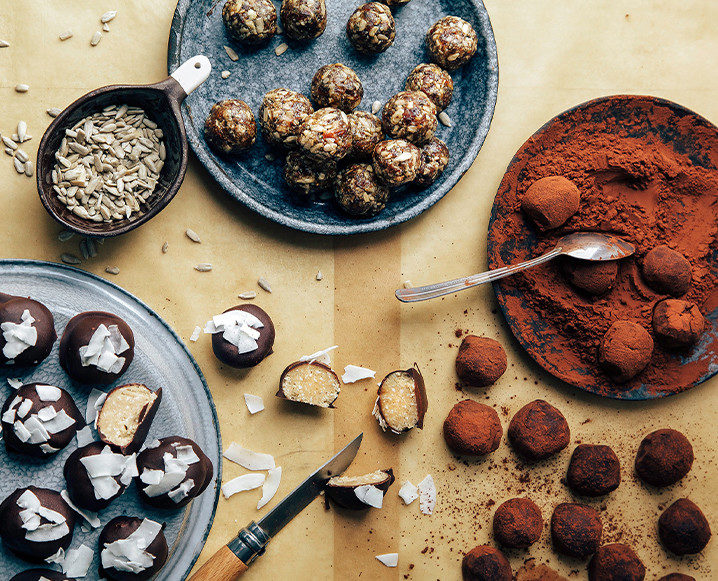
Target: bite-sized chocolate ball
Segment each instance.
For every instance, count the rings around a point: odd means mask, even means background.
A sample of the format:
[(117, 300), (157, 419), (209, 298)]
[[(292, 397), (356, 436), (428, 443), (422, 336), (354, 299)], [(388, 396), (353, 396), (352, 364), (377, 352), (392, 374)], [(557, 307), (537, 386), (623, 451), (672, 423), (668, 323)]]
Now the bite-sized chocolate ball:
[(402, 91), (395, 95), (385, 104), (382, 115), (382, 122), (384, 131), (390, 138), (403, 139), (420, 146), (429, 141), (433, 138), (438, 124), (436, 107), (425, 93), (417, 91)]
[(325, 0), (283, 0), (280, 11), (280, 16), (284, 31), (287, 37), (294, 40), (303, 41), (314, 39), (321, 35), (325, 30), (327, 22), (327, 14)]
[(352, 148), (349, 156), (359, 159), (371, 159), (375, 147), (383, 138), (383, 132), (381, 121), (374, 115), (370, 113), (362, 111), (358, 111), (348, 115), (352, 142)]
[(601, 543), (603, 526), (600, 515), (596, 509), (586, 505), (574, 503), (561, 503), (555, 507), (551, 520), (551, 535), (554, 548), (558, 553), (578, 558), (585, 558), (597, 551)]
[(2, 430), (4, 443), (8, 451), (39, 457), (49, 457), (66, 447), (80, 428), (84, 427), (84, 418), (69, 393), (58, 387), (40, 383), (31, 383), (22, 386), (9, 396), (2, 408)]
[(351, 165), (339, 172), (335, 186), (335, 199), (340, 208), (346, 213), (355, 217), (366, 218), (374, 216), (384, 209), (389, 196), (389, 190), (377, 177), (372, 165), (367, 163), (357, 163)]
[(648, 332), (640, 325), (634, 322), (625, 320), (618, 320), (611, 325), (602, 339), (599, 348), (599, 362), (609, 376), (618, 383), (624, 383), (639, 374), (649, 363), (652, 356), (654, 345), (653, 340)]
[(676, 349), (683, 349), (691, 346), (698, 342), (706, 326), (705, 319), (697, 305), (691, 302), (677, 299), (664, 299), (656, 304), (653, 311), (652, 320), (653, 329), (659, 342), (666, 347)]
[(184, 506), (204, 491), (212, 481), (214, 472), (212, 463), (199, 446), (190, 439), (174, 436), (151, 442), (137, 457), (137, 484), (138, 492), (143, 501), (155, 507), (172, 509)]
[(642, 270), (643, 277), (647, 284), (657, 292), (678, 297), (686, 293), (690, 288), (692, 277), (692, 270), (690, 262), (680, 253), (663, 244), (650, 250), (643, 259)]
[(205, 326), (205, 332), (212, 333), (212, 345), (215, 356), (222, 362), (234, 368), (246, 368), (256, 366), (264, 359), (271, 354), (275, 338), (275, 330), (272, 320), (264, 310), (254, 304), (243, 304), (228, 309), (221, 314), (213, 317)]
[(607, 261), (598, 261), (582, 260), (569, 257), (565, 257), (562, 263), (563, 272), (571, 285), (587, 294), (596, 296), (605, 294), (612, 288), (615, 283), (618, 272), (618, 261), (613, 260)]
[(277, 13), (274, 4), (269, 0), (227, 0), (222, 11), (222, 16), (225, 27), (230, 36), (241, 43), (250, 45), (261, 44), (272, 38), (277, 31)]
[(495, 409), (486, 405), (467, 399), (456, 404), (449, 413), (443, 424), (443, 433), (447, 446), (457, 454), (477, 456), (488, 454), (498, 449), (502, 434), (502, 429), (499, 417)]
[(645, 577), (646, 569), (642, 562), (630, 546), (619, 543), (613, 543), (599, 548), (590, 561), (588, 569), (589, 581), (642, 581)]
[(341, 63), (335, 63), (321, 67), (314, 76), (311, 85), (311, 96), (318, 108), (331, 107), (350, 113), (360, 105), (364, 93), (362, 84), (358, 76), (352, 69)]
[(619, 459), (613, 450), (607, 445), (580, 444), (574, 450), (569, 465), (566, 480), (568, 487), (577, 494), (588, 496), (599, 496), (607, 494), (619, 487), (621, 480)]
[(123, 375), (133, 360), (135, 343), (133, 332), (125, 321), (116, 315), (99, 311), (89, 311), (77, 315), (68, 322), (60, 341), (59, 350), (60, 364), (67, 374), (76, 381), (87, 384), (110, 384)]
[(332, 161), (338, 162), (350, 153), (352, 145), (348, 116), (341, 110), (333, 108), (323, 108), (310, 115), (300, 127), (298, 138), (299, 147), (308, 154), (323, 162)]
[(679, 555), (696, 554), (703, 550), (710, 540), (711, 530), (708, 521), (699, 507), (687, 498), (683, 498), (676, 501), (663, 512), (659, 518), (658, 525), (660, 539), (665, 547), (674, 554)]
[(429, 64), (423, 63), (415, 67), (408, 77), (405, 86), (405, 91), (422, 91), (433, 102), (438, 113), (443, 110), (450, 104), (453, 93), (453, 81), (448, 72), (434, 64)]
[(158, 388), (154, 391), (143, 384), (134, 383), (115, 387), (106, 396), (98, 414), (95, 423), (100, 440), (123, 454), (130, 454), (139, 450), (146, 438), (162, 399), (162, 388)]
[(45, 359), (49, 354), (57, 337), (55, 330), (53, 315), (43, 304), (30, 298), (18, 297), (0, 293), (0, 363), (4, 366), (22, 367), (36, 365)]
[[(163, 567), (167, 559), (168, 553), (168, 545), (163, 531), (164, 525), (148, 519), (126, 516), (118, 516), (108, 522), (99, 535), (99, 545), (101, 565), (100, 570), (101, 577), (116, 581), (141, 581), (149, 579)], [(144, 557), (138, 560), (138, 554)]]
[(43, 568), (34, 568), (19, 573), (11, 578), (10, 581), (72, 581), (71, 579), (60, 572)]
[(62, 549), (67, 549), (72, 540), (76, 520), (75, 513), (57, 491), (44, 488), (30, 486), (26, 488), (18, 488), (0, 504), (0, 537), (7, 548), (20, 557), (32, 562), (42, 562)]
[(380, 142), (375, 148), (373, 154), (373, 164), (375, 173), (383, 183), (390, 187), (398, 187), (413, 181), (417, 176), (421, 163), (421, 152), (414, 144), (402, 139), (393, 139)]
[(337, 167), (336, 162), (319, 162), (313, 157), (302, 151), (290, 151), (286, 157), (284, 169), (284, 179), (289, 187), (302, 198), (307, 199), (313, 194), (329, 189), (333, 183), (337, 173)]
[(513, 548), (525, 548), (536, 542), (540, 538), (543, 527), (543, 520), (540, 509), (532, 500), (525, 498), (514, 498), (506, 501), (499, 506), (494, 514), (493, 527), (495, 539), (502, 545)]
[(581, 195), (576, 185), (568, 179), (562, 176), (548, 176), (533, 182), (526, 191), (521, 201), (521, 208), (539, 230), (543, 231), (557, 228), (567, 222), (578, 210), (580, 205)]
[(363, 54), (377, 54), (386, 50), (395, 40), (395, 22), (390, 10), (383, 4), (376, 2), (368, 2), (358, 7), (350, 17), (347, 23), (346, 30), (347, 36), (354, 49)]
[(639, 447), (635, 462), (636, 473), (644, 482), (657, 487), (669, 486), (677, 482), (687, 475), (691, 468), (694, 460), (693, 448), (689, 440), (679, 431), (672, 429), (659, 429), (647, 435), (642, 441)]
[(367, 487), (373, 487), (379, 490), (383, 498), (394, 481), (393, 469), (389, 468), (358, 476), (334, 476), (327, 483), (325, 489), (326, 498), (336, 505), (349, 510), (365, 510), (372, 506), (379, 506), (378, 499), (362, 495), (361, 491)]
[(507, 355), (499, 342), (491, 338), (466, 335), (463, 339), (458, 351), (455, 364), (456, 371), (461, 381), (470, 386), (477, 387), (485, 387), (493, 384), (503, 375), (507, 367)]
[(696, 579), (689, 575), (678, 573), (671, 573), (660, 578), (658, 581), (696, 581)]
[(564, 415), (556, 408), (544, 400), (535, 400), (522, 407), (511, 419), (508, 430), (508, 436), (509, 440), (519, 455), (528, 460), (535, 461), (550, 457), (567, 447), (570, 441), (570, 429)]
[(220, 154), (231, 155), (239, 154), (254, 146), (257, 134), (256, 123), (253, 112), (245, 102), (239, 99), (227, 99), (214, 104), (204, 124), (204, 135), (206, 140), (213, 149)]
[(259, 113), (259, 121), (264, 139), (271, 145), (290, 149), (297, 147), (297, 141), (301, 125), (314, 111), (310, 101), (307, 97), (295, 91), (284, 88), (278, 88), (270, 91), (265, 95)]
[(456, 16), (447, 16), (436, 22), (428, 31), (426, 37), (426, 44), (431, 60), (443, 68), (450, 71), (460, 68), (472, 58), (478, 48), (478, 37), (470, 23)]
[(448, 164), (449, 160), (449, 152), (448, 148), (444, 142), (437, 138), (434, 138), (421, 148), (421, 164), (417, 173), (414, 183), (423, 187), (427, 187), (436, 181)]
[(504, 554), (499, 550), (493, 547), (486, 545), (480, 545), (467, 552), (462, 561), (462, 575), (464, 581), (511, 581), (513, 578), (513, 573), (510, 565)]

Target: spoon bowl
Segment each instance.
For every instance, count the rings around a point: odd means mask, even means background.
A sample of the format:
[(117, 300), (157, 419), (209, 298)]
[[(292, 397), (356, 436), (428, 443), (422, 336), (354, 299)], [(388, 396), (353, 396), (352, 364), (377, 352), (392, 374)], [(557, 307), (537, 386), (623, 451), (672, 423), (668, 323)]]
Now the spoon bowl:
[(635, 246), (616, 236), (608, 234), (595, 232), (576, 232), (563, 237), (557, 242), (557, 247), (561, 247), (561, 254), (582, 260), (597, 261), (616, 260), (630, 256), (635, 252)]

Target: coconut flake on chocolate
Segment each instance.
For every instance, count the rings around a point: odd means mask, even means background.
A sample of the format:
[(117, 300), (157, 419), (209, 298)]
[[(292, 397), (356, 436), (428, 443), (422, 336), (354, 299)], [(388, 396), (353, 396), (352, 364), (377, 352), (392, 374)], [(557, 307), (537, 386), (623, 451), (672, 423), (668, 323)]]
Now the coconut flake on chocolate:
[(6, 343), (3, 347), (3, 356), (9, 360), (13, 360), (27, 349), (36, 345), (38, 337), (37, 329), (32, 325), (35, 321), (27, 308), (22, 312), (21, 323), (6, 322), (0, 323), (0, 328)]
[(263, 328), (264, 324), (256, 317), (250, 313), (242, 310), (230, 310), (218, 315), (213, 316), (212, 320), (208, 321), (205, 326), (204, 332), (209, 334), (222, 333), (222, 337), (228, 342), (237, 347), (239, 354), (248, 353), (257, 349), (258, 345), (257, 341), (260, 337), (260, 332), (256, 330)]
[(18, 389), (22, 387), (23, 383), (20, 379), (16, 378), (7, 378), (7, 381), (10, 386), (14, 389)]
[(83, 518), (93, 528), (97, 528), (101, 526), (101, 522), (97, 515), (97, 513), (82, 509), (75, 505), (72, 501), (66, 489), (60, 492), (61, 496), (70, 507), (73, 510)]
[(44, 402), (55, 402), (59, 400), (61, 396), (61, 389), (55, 386), (42, 384), (35, 385), (35, 390), (37, 394), (39, 399)]
[(117, 325), (113, 325), (107, 326), (101, 323), (94, 332), (88, 344), (79, 348), (80, 361), (83, 367), (94, 366), (100, 370), (107, 373), (117, 374), (121, 372), (125, 362), (125, 358), (118, 355), (130, 349), (130, 346), (122, 335)]
[(434, 481), (431, 475), (427, 475), (418, 485), (420, 507), (421, 513), (428, 515), (432, 514), (437, 500), (437, 492)]
[(43, 560), (49, 564), (57, 564), (61, 566), (64, 561), (65, 557), (65, 550), (61, 547), (53, 554)]
[(419, 497), (418, 488), (409, 481), (405, 481), (399, 490), (398, 494), (403, 501), (405, 505), (409, 505)]
[(281, 479), (282, 469), (281, 467), (277, 467), (268, 470), (267, 476), (265, 481), (262, 485), (262, 496), (257, 505), (257, 510), (261, 509), (264, 506), (269, 503), (276, 493), (279, 487)]
[(185, 499), (195, 484), (193, 480), (186, 478), (189, 465), (199, 462), (199, 458), (194, 452), (191, 446), (176, 446), (177, 457), (168, 452), (163, 455), (164, 471), (153, 469), (145, 469), (140, 476), (140, 481), (148, 485), (142, 489), (144, 493), (151, 498), (166, 494), (172, 500), (177, 503)]
[(328, 481), (325, 490), (327, 497), (342, 507), (353, 510), (365, 509), (370, 506), (381, 509), (383, 502), (383, 497), (394, 480), (392, 469), (388, 469), (357, 476), (335, 476)]
[[(53, 406), (45, 406), (33, 414), (28, 415), (33, 405), (33, 400), (28, 397), (16, 396), (2, 417), (2, 421), (13, 426), (13, 432), (20, 442), (24, 444), (38, 445), (44, 454), (51, 454), (59, 450), (47, 444), (52, 435), (57, 434), (75, 425), (75, 419), (69, 416), (63, 408), (58, 413)], [(51, 388), (59, 393), (59, 389), (52, 386), (36, 386)]]
[(249, 470), (267, 470), (275, 468), (276, 464), (273, 456), (263, 453), (258, 453), (244, 448), (233, 441), (228, 448), (223, 452), (223, 456), (227, 459)]
[(263, 399), (259, 396), (251, 394), (245, 393), (244, 397), (246, 405), (250, 414), (255, 414), (265, 409)]
[(96, 426), (101, 440), (119, 449), (123, 452), (138, 448), (144, 440), (161, 399), (161, 387), (155, 393), (143, 384), (128, 384), (113, 389), (107, 396), (97, 417)]
[(280, 388), (276, 396), (293, 401), (326, 408), (332, 407), (341, 390), (339, 379), (334, 371), (327, 365), (317, 360), (312, 359), (291, 364), (284, 371), (280, 379)]
[(361, 502), (375, 508), (382, 508), (383, 504), (383, 497), (384, 495), (382, 491), (373, 485), (361, 485), (354, 488), (354, 493)]
[(62, 569), (64, 574), (73, 579), (85, 577), (94, 557), (94, 551), (85, 544), (81, 544), (78, 548), (68, 550), (62, 563)]
[(427, 401), (424, 380), (417, 366), (411, 369), (394, 371), (386, 376), (380, 384), (373, 412), (383, 430), (389, 429), (393, 432), (399, 434), (407, 431), (415, 427), (423, 428), (423, 420), (427, 407)]
[(102, 407), (107, 397), (107, 393), (98, 389), (93, 388), (88, 398), (85, 416), (85, 420), (86, 424), (91, 424), (96, 425), (97, 418)]
[(88, 444), (94, 441), (94, 434), (90, 426), (86, 426), (75, 434), (77, 442), (78, 447), (83, 447)]
[(112, 499), (120, 490), (120, 485), (116, 482), (115, 477), (119, 477), (122, 485), (128, 486), (133, 478), (138, 475), (135, 454), (127, 456), (113, 452), (109, 446), (105, 446), (101, 453), (81, 458), (80, 461), (85, 468), (94, 490), (96, 498), (102, 500)]
[(235, 494), (246, 491), (258, 488), (265, 482), (265, 474), (246, 474), (235, 478), (223, 484), (221, 490), (225, 498), (228, 499)]
[(341, 377), (343, 384), (349, 384), (358, 381), (375, 377), (376, 372), (370, 369), (353, 365), (347, 365), (344, 369), (344, 373)]
[(398, 563), (398, 553), (386, 553), (388, 554), (376, 555), (375, 558), (387, 567), (397, 567)]
[(22, 528), (26, 530), (25, 537), (28, 541), (42, 543), (58, 540), (71, 533), (64, 515), (42, 506), (37, 496), (31, 490), (27, 490), (17, 498), (16, 503), (21, 510), (19, 516), (23, 523)]
[(155, 556), (145, 550), (161, 532), (163, 526), (158, 523), (145, 518), (137, 529), (125, 539), (119, 539), (111, 543), (107, 543), (101, 551), (101, 562), (104, 569), (112, 569), (136, 574), (152, 567)]
[(300, 357), (299, 361), (312, 363), (316, 362), (323, 363), (324, 365), (331, 366), (331, 359), (330, 352), (338, 348), (338, 344), (333, 346), (325, 349), (314, 353), (310, 355)]

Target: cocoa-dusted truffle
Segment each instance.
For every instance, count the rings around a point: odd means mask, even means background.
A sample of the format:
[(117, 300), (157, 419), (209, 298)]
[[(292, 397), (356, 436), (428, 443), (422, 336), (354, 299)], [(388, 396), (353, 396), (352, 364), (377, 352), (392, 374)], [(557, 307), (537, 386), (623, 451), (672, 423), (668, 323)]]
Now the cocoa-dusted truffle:
[(543, 520), (540, 508), (532, 500), (525, 498), (514, 498), (506, 501), (499, 506), (494, 514), (493, 523), (494, 538), (502, 545), (513, 548), (525, 548), (536, 542), (540, 538), (543, 528)]
[(107, 395), (97, 416), (96, 425), (99, 438), (114, 449), (124, 454), (135, 452), (141, 447), (145, 440), (160, 404), (162, 396), (161, 387), (154, 391), (142, 384), (127, 384), (112, 389)]
[(589, 581), (642, 581), (645, 577), (646, 569), (642, 562), (630, 546), (619, 543), (614, 543), (600, 547), (590, 561), (588, 569)]
[(590, 295), (598, 296), (607, 293), (613, 286), (616, 280), (618, 271), (618, 261), (614, 260), (604, 261), (599, 261), (581, 260), (566, 256), (562, 263), (562, 267), (567, 280), (576, 288)]
[(264, 310), (254, 304), (243, 304), (228, 309), (221, 314), (213, 317), (205, 326), (204, 332), (212, 334), (212, 345), (215, 356), (222, 362), (234, 368), (246, 368), (256, 366), (265, 358), (271, 354), (275, 338), (275, 330), (272, 320)]
[(528, 558), (516, 573), (515, 581), (569, 581), (568, 579), (560, 574), (555, 570), (542, 563), (538, 563), (535, 558)]
[(60, 340), (59, 353), (61, 366), (71, 378), (81, 383), (98, 384), (108, 384), (114, 382), (126, 371), (133, 359), (135, 342), (132, 331), (125, 321), (116, 315), (99, 311), (89, 311), (77, 315), (69, 321)]
[(607, 494), (618, 488), (621, 480), (619, 459), (613, 450), (607, 445), (580, 444), (574, 450), (569, 465), (566, 479), (566, 483), (573, 492), (586, 496), (599, 496)]
[(99, 538), (100, 558), (101, 562), (100, 575), (114, 581), (142, 581), (150, 578), (164, 566), (168, 555), (168, 545), (163, 531), (164, 525), (148, 519), (126, 516), (118, 516), (108, 522), (101, 532)]
[(639, 324), (625, 320), (619, 320), (612, 324), (602, 339), (599, 348), (599, 362), (610, 377), (616, 382), (623, 383), (638, 375), (649, 363), (653, 352), (653, 340), (648, 332)]
[(456, 404), (449, 413), (443, 424), (443, 430), (444, 438), (448, 447), (458, 454), (467, 455), (484, 455), (494, 451), (499, 447), (502, 434), (502, 429), (498, 414), (494, 409), (486, 405), (467, 399)]
[(34, 568), (19, 573), (10, 579), (10, 581), (72, 581), (71, 579), (60, 572), (43, 568)]
[(544, 400), (535, 400), (522, 407), (513, 417), (508, 427), (508, 437), (518, 454), (524, 458), (533, 461), (545, 459), (564, 449), (570, 443), (570, 429), (564, 416), (559, 410)]
[(204, 126), (204, 136), (209, 145), (218, 153), (228, 155), (237, 155), (252, 147), (256, 141), (257, 129), (254, 115), (250, 107), (243, 101), (239, 99), (228, 99), (216, 103), (211, 109)]
[(319, 108), (328, 107), (333, 107), (349, 113), (358, 107), (362, 100), (364, 92), (362, 84), (355, 71), (341, 63), (334, 63), (321, 67), (314, 75), (311, 85), (311, 95), (314, 102)]
[(696, 581), (696, 579), (692, 576), (680, 573), (671, 573), (660, 578), (658, 581)]
[(416, 364), (413, 368), (391, 372), (381, 381), (373, 412), (384, 432), (388, 429), (397, 434), (408, 431), (415, 427), (423, 428), (423, 421), (428, 405), (424, 380)]
[(339, 506), (351, 510), (364, 510), (370, 507), (379, 508), (383, 507), (383, 498), (394, 480), (393, 469), (386, 469), (359, 476), (337, 476), (330, 479), (326, 484), (325, 491), (327, 498)]
[(457, 374), (462, 381), (469, 386), (482, 387), (492, 385), (503, 375), (507, 367), (507, 359), (505, 351), (499, 342), (491, 338), (466, 335), (463, 339), (458, 351), (455, 365)]
[(499, 550), (493, 547), (486, 545), (480, 545), (467, 552), (462, 561), (462, 575), (464, 581), (511, 581), (513, 578), (513, 573), (510, 565), (504, 554)]
[(636, 473), (645, 482), (657, 487), (669, 486), (681, 480), (691, 469), (694, 459), (693, 449), (689, 440), (681, 433), (673, 429), (659, 429), (647, 435), (642, 441), (639, 447), (635, 462)]
[(329, 366), (318, 361), (300, 361), (289, 365), (280, 376), (280, 386), (276, 395), (281, 398), (318, 407), (333, 408), (333, 404), (340, 392), (341, 387), (338, 376)]
[(659, 536), (663, 544), (668, 550), (677, 555), (696, 554), (703, 550), (710, 540), (711, 530), (708, 522), (700, 508), (686, 497), (676, 501), (661, 514), (658, 521)]
[(601, 542), (603, 526), (601, 518), (597, 510), (590, 506), (574, 503), (561, 503), (555, 507), (551, 520), (551, 535), (554, 548), (558, 553), (578, 558), (585, 558), (597, 551)]
[(667, 347), (679, 349), (689, 347), (697, 343), (706, 325), (705, 319), (697, 305), (691, 302), (677, 299), (666, 299), (657, 303), (654, 308), (652, 318), (652, 325), (656, 336), (659, 342)]
[(36, 365), (42, 361), (48, 356), (57, 337), (54, 326), (54, 319), (52, 314), (42, 303), (26, 297), (18, 297), (0, 293), (0, 365), (18, 367)]
[(39, 457), (47, 457), (56, 453), (68, 445), (79, 428), (84, 427), (84, 419), (69, 393), (59, 387), (38, 383), (31, 383), (22, 386), (7, 399), (2, 409), (2, 424), (3, 440), (8, 451)]
[(643, 277), (647, 284), (656, 291), (663, 294), (669, 294), (676, 297), (683, 295), (689, 290), (692, 278), (692, 269), (689, 261), (680, 253), (663, 244), (650, 250), (643, 259), (642, 270)]
[(581, 197), (580, 193), (576, 185), (565, 177), (559, 176), (549, 176), (540, 179), (530, 185), (525, 193), (521, 202), (522, 209), (539, 230), (548, 230), (557, 228), (562, 225), (578, 211)]

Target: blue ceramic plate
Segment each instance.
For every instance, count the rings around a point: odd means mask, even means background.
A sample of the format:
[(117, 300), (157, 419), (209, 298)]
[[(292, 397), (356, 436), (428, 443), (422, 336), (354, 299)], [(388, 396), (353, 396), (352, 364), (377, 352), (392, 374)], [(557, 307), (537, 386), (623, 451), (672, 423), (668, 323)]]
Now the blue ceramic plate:
[[(488, 14), (481, 0), (415, 0), (394, 11), (397, 31), (395, 43), (385, 52), (369, 59), (354, 52), (345, 35), (346, 21), (361, 2), (345, 0), (327, 0), (328, 23), (324, 35), (305, 45), (292, 44), (282, 56), (276, 56), (274, 49), (286, 39), (278, 34), (263, 48), (248, 50), (233, 42), (225, 32), (221, 15), (223, 0), (179, 0), (172, 24), (169, 42), (168, 68), (171, 73), (185, 60), (197, 54), (208, 56), (213, 66), (211, 77), (184, 102), (183, 111), (189, 142), (201, 162), (228, 194), (264, 216), (289, 227), (314, 233), (340, 235), (381, 230), (415, 217), (436, 203), (457, 183), (476, 157), (488, 132), (496, 101), (498, 82), (498, 66), (496, 46)], [(276, 154), (259, 138), (256, 146), (236, 161), (217, 157), (207, 146), (202, 135), (203, 124), (213, 103), (226, 98), (242, 98), (257, 115), (264, 94), (273, 88), (286, 87), (308, 95), (312, 77), (318, 68), (329, 63), (342, 62), (356, 71), (364, 85), (364, 99), (359, 109), (369, 111), (374, 100), (384, 103), (394, 94), (403, 89), (406, 77), (416, 65), (427, 60), (423, 37), (433, 23), (446, 15), (460, 16), (472, 24), (480, 37), (478, 51), (469, 64), (453, 74), (455, 88), (452, 102), (446, 111), (452, 121), (451, 129), (440, 124), (437, 134), (449, 147), (451, 160), (444, 174), (428, 189), (405, 188), (396, 191), (383, 211), (373, 218), (360, 221), (343, 215), (331, 200), (302, 206), (293, 202), (282, 179), (283, 156)], [(226, 54), (223, 45), (232, 46), (241, 57), (234, 63)], [(231, 71), (231, 76), (225, 80), (220, 77), (223, 70)], [(275, 154), (276, 160), (268, 161), (264, 155)]]

